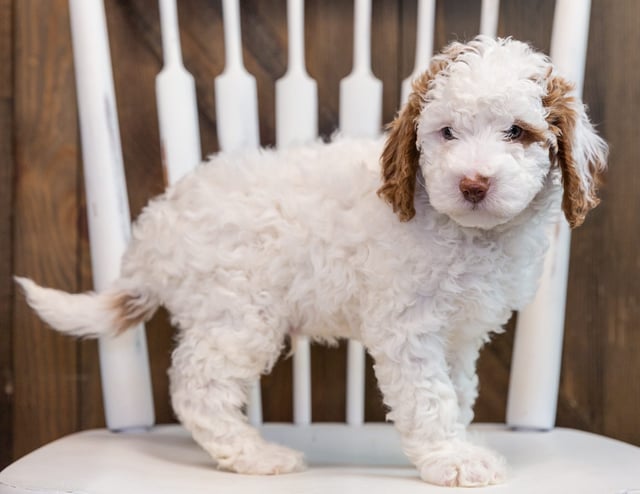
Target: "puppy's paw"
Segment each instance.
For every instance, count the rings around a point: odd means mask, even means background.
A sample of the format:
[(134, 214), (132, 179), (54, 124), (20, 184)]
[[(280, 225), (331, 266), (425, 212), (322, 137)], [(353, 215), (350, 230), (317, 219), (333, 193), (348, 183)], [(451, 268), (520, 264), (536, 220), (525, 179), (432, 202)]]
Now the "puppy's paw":
[(506, 462), (502, 457), (488, 450), (460, 440), (454, 440), (440, 443), (421, 458), (418, 466), (421, 478), (427, 482), (444, 486), (476, 487), (502, 483), (506, 478)]
[(252, 445), (243, 449), (244, 450), (234, 457), (218, 458), (218, 467), (222, 469), (233, 471), (238, 473), (258, 475), (271, 475), (294, 472), (303, 470), (305, 466), (302, 453), (292, 449), (273, 443), (262, 442), (258, 445)]

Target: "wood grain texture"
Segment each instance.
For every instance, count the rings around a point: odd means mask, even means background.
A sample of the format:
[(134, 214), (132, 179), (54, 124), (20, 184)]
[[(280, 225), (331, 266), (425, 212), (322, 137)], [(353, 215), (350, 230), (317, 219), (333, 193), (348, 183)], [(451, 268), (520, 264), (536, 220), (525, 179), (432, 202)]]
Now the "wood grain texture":
[(640, 444), (640, 422), (638, 412), (640, 408), (640, 334), (637, 327), (640, 320), (640, 221), (637, 216), (640, 211), (640, 175), (636, 172), (640, 154), (636, 129), (640, 123), (636, 104), (640, 99), (640, 67), (637, 50), (630, 48), (640, 46), (640, 33), (637, 28), (640, 18), (640, 2), (630, 2), (611, 8), (610, 2), (596, 1), (593, 5), (591, 28), (584, 93), (593, 119), (611, 146), (609, 168), (602, 194), (602, 204), (592, 213), (583, 227), (573, 233), (561, 394), (561, 400), (570, 407), (571, 415), (559, 416), (559, 422), (567, 426), (577, 415), (583, 428)]
[[(0, 394), (0, 464), (65, 433), (104, 424), (95, 341), (73, 342), (44, 328), (14, 293), (8, 273), (28, 274), (43, 283), (72, 291), (92, 287), (77, 122), (66, 0), (0, 0), (0, 201), (0, 325), (0, 364), (3, 385), (13, 382), (13, 393)], [(601, 205), (573, 235), (562, 380), (558, 408), (558, 424), (598, 432), (640, 444), (640, 363), (639, 301), (640, 233), (638, 222), (640, 177), (635, 171), (640, 152), (635, 134), (640, 118), (633, 105), (640, 97), (640, 54), (628, 48), (639, 45), (640, 2), (619, 0), (613, 10), (608, 0), (594, 0), (585, 92), (593, 119), (612, 146), (611, 165)], [(149, 199), (163, 190), (155, 104), (154, 80), (163, 63), (157, 3), (146, 0), (105, 0), (124, 158), (132, 214), (134, 218)], [(307, 71), (319, 82), (319, 132), (328, 137), (338, 126), (338, 84), (351, 71), (353, 4), (342, 0), (307, 0), (305, 10)], [(241, 7), (245, 67), (257, 77), (262, 145), (275, 144), (274, 83), (287, 70), (286, 0), (242, 0)], [(196, 78), (203, 155), (218, 151), (213, 82), (225, 65), (220, 0), (180, 0), (178, 4), (185, 66)], [(373, 0), (372, 68), (384, 84), (384, 121), (390, 121), (397, 108), (401, 82), (413, 68), (417, 0)], [(475, 418), (484, 421), (503, 421), (514, 332), (514, 321), (484, 349), (479, 364), (481, 391)], [(313, 416), (316, 421), (344, 419), (345, 344), (336, 348), (312, 347)], [(530, 41), (536, 47), (548, 51), (554, 0), (501, 2), (499, 33)], [(174, 334), (165, 311), (160, 311), (147, 325), (156, 411), (160, 423), (174, 420), (169, 403), (167, 374)], [(452, 39), (469, 40), (478, 31), (480, 3), (476, 0), (438, 0), (436, 12), (436, 51)], [(262, 382), (265, 419), (284, 421), (292, 420), (291, 359), (282, 359)], [(365, 416), (368, 421), (384, 420), (385, 412), (368, 357)]]
[[(66, 2), (59, 0), (49, 2), (22, 0), (15, 3), (15, 162), (16, 166), (15, 195), (14, 272), (32, 277), (41, 283), (73, 291), (77, 289), (78, 157), (76, 115), (74, 103), (72, 58)], [(13, 455), (18, 457), (44, 443), (78, 429), (78, 395), (77, 346), (75, 341), (52, 332), (42, 324), (26, 305), (22, 297), (16, 297), (13, 322), (13, 354), (15, 382)]]
[(13, 267), (12, 240), (13, 182), (14, 164), (13, 139), (13, 24), (13, 2), (9, 0), (0, 0), (0, 469), (11, 461), (13, 437), (13, 402), (14, 390), (11, 322), (13, 286), (11, 276)]

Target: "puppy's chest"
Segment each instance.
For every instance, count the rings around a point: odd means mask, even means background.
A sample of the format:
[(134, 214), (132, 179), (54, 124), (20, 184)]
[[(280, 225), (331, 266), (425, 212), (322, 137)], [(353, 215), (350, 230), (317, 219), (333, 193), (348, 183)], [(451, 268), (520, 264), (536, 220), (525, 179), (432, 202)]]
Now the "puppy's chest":
[(536, 256), (530, 257), (522, 250), (510, 248), (501, 243), (488, 240), (477, 240), (461, 245), (447, 256), (446, 269), (440, 272), (439, 291), (435, 298), (442, 298), (450, 306), (454, 308), (453, 318), (485, 320), (488, 324), (501, 323), (507, 313), (518, 309), (527, 302), (534, 290), (539, 261)]

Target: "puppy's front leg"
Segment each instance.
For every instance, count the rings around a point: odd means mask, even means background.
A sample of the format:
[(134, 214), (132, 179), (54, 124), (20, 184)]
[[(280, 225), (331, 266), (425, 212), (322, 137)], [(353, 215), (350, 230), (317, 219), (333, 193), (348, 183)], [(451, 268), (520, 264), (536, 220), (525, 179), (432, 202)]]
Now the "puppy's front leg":
[(505, 462), (493, 452), (466, 442), (464, 438), (464, 427), (460, 422), (458, 402), (454, 386), (449, 375), (444, 338), (440, 331), (425, 332), (409, 328), (396, 328), (389, 337), (379, 340), (378, 345), (370, 345), (370, 350), (375, 360), (375, 370), (385, 403), (391, 409), (387, 418), (393, 421), (401, 436), (405, 452), (418, 469), (423, 480), (435, 484), (449, 486), (481, 486), (502, 482), (505, 476)]
[(484, 343), (485, 337), (464, 337), (458, 336), (449, 339), (447, 354), (447, 360), (449, 369), (449, 373), (456, 392), (459, 409), (459, 422), (465, 427), (470, 424), (474, 416), (473, 407), (478, 394), (478, 378), (476, 370), (476, 364), (479, 354), (480, 349)]

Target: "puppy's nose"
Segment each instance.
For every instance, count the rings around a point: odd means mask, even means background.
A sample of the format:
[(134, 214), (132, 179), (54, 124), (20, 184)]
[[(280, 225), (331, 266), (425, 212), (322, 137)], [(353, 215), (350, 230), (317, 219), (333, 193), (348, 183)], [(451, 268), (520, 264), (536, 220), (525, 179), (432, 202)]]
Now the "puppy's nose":
[(489, 179), (482, 176), (476, 176), (473, 178), (465, 177), (460, 180), (459, 187), (460, 190), (463, 195), (464, 199), (474, 204), (481, 202), (484, 199), (489, 188)]

